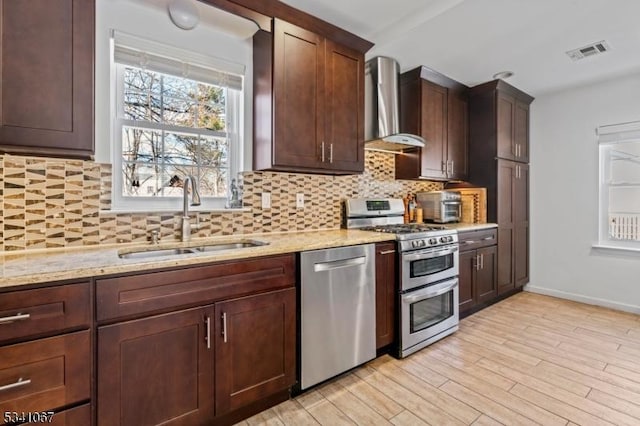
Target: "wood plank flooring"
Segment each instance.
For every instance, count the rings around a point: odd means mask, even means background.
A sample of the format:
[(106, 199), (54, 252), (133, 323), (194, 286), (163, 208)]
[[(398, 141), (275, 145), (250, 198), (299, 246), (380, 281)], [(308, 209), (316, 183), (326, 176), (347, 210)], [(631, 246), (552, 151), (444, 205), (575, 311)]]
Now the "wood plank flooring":
[(640, 425), (640, 316), (525, 292), (514, 296), (463, 320), (457, 333), (403, 360), (384, 356), (293, 399), (244, 421), (240, 425), (476, 425), (525, 425), (532, 424), (555, 425)]

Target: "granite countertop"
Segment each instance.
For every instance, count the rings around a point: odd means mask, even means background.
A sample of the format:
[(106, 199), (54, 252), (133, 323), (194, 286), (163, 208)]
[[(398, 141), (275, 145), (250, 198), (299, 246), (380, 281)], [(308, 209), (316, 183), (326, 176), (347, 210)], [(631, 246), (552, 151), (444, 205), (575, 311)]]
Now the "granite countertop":
[[(395, 240), (395, 234), (379, 233), (354, 230), (328, 230), (263, 234), (251, 234), (232, 236), (219, 236), (201, 239), (194, 239), (188, 243), (172, 242), (155, 245), (145, 244), (135, 244), (38, 250), (15, 252), (6, 252), (0, 255), (0, 289), (61, 280), (89, 278), (95, 276), (141, 271), (161, 268), (185, 266), (219, 261), (257, 257), (303, 251)], [(204, 253), (164, 256), (145, 259), (121, 259), (117, 254), (133, 251), (180, 247), (192, 247), (215, 243), (234, 243), (248, 240), (255, 240), (269, 244), (260, 246)]]
[(496, 228), (499, 226), (494, 223), (450, 223), (445, 225), (447, 229), (454, 229), (458, 231), (458, 232), (473, 231), (485, 229)]

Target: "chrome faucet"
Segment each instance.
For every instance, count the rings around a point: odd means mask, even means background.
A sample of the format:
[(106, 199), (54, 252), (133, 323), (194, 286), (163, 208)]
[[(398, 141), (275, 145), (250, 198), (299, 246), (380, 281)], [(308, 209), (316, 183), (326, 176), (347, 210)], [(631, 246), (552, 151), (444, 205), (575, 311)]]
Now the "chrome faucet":
[(200, 196), (197, 189), (197, 182), (194, 176), (188, 175), (183, 179), (183, 209), (182, 224), (181, 241), (185, 242), (191, 240), (191, 226), (188, 209), (189, 205), (188, 199), (189, 185), (191, 188), (191, 206), (199, 206), (201, 203)]

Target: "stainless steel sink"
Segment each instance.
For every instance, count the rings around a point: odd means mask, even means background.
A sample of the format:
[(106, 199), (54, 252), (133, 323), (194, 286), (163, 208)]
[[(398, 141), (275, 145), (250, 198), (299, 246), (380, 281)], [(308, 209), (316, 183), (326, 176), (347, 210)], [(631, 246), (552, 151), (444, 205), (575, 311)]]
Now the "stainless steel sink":
[(171, 249), (164, 249), (141, 251), (137, 251), (125, 253), (119, 253), (118, 256), (124, 259), (140, 259), (176, 255), (193, 254), (199, 252), (192, 248), (173, 248)]
[(223, 243), (211, 244), (199, 246), (193, 248), (201, 252), (210, 252), (235, 249), (255, 247), (260, 246), (267, 245), (268, 243), (257, 241), (245, 241), (234, 243)]
[(269, 244), (265, 242), (252, 240), (247, 240), (233, 243), (222, 242), (218, 243), (205, 244), (193, 247), (175, 248), (171, 248), (151, 250), (142, 250), (129, 252), (119, 253), (118, 256), (123, 259), (142, 259), (166, 256), (184, 255), (239, 249), (261, 246)]

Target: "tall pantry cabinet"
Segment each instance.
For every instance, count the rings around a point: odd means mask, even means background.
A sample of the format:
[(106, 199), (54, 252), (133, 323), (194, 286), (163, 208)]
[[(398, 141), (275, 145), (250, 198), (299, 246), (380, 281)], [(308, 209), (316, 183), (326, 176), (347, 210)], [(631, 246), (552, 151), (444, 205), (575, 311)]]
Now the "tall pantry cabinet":
[(469, 163), (470, 181), (475, 185), (487, 187), (487, 220), (498, 224), (498, 295), (523, 287), (529, 280), (529, 106), (534, 98), (501, 80), (495, 80), (471, 89), (469, 98), (470, 112), (470, 158), (475, 159)]

